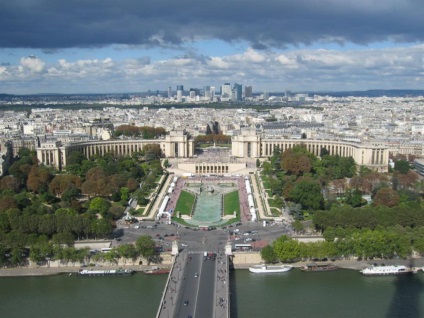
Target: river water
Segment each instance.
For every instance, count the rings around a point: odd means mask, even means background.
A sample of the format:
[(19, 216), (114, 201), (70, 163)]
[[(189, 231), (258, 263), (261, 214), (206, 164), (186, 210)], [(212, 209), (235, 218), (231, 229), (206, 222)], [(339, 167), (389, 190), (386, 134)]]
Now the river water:
[[(365, 277), (356, 271), (345, 270), (323, 273), (305, 273), (297, 269), (288, 272), (277, 274), (254, 274), (246, 270), (236, 270), (230, 274), (232, 318), (281, 317), (308, 317), (317, 318), (342, 317), (347, 318), (352, 317), (392, 317), (413, 318), (424, 317), (424, 272), (411, 276), (393, 277)], [(9, 318), (38, 317), (155, 317), (167, 276), (137, 274), (127, 277), (80, 277), (64, 275), (41, 277), (0, 278), (0, 316)]]

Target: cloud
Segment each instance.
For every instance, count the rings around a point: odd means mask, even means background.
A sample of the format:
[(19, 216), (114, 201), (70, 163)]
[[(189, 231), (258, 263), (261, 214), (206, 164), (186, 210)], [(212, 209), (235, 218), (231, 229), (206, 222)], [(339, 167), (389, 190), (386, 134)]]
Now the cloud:
[(380, 41), (390, 41), (416, 43), (424, 41), (424, 2), (416, 0), (358, 0), (354, 1), (346, 0), (264, 0), (260, 2), (253, 0), (236, 0), (228, 1), (220, 0), (204, 3), (193, 0), (181, 0), (177, 2), (168, 0), (145, 1), (133, 0), (86, 0), (46, 0), (42, 1), (22, 0), (7, 1), (1, 0), (0, 15), (0, 48), (40, 48), (49, 51), (61, 48), (82, 47), (97, 47), (118, 44), (154, 46), (178, 46), (200, 39), (218, 39), (230, 42), (246, 41), (256, 50), (275, 47), (323, 42), (341, 43), (350, 42), (364, 44)]
[(0, 66), (0, 79), (2, 86), (7, 92), (16, 93), (20, 90), (32, 93), (49, 92), (67, 93), (72, 92), (78, 93), (137, 92), (153, 89), (162, 89), (180, 84), (186, 87), (201, 87), (205, 85), (218, 86), (225, 82), (238, 83), (245, 85), (253, 85), (254, 90), (281, 91), (287, 89), (298, 90), (349, 90), (379, 88), (421, 88), (424, 75), (424, 45), (417, 45), (407, 48), (394, 48), (351, 50), (344, 51), (301, 49), (283, 53), (270, 50), (260, 51), (249, 48), (242, 53), (223, 56), (206, 56), (186, 55), (152, 62), (149, 57), (118, 60), (110, 58), (69, 61), (61, 59), (53, 63), (48, 63), (34, 56), (21, 58), (19, 65), (8, 65)]
[(19, 70), (22, 72), (39, 73), (44, 71), (45, 66), (45, 62), (35, 56), (27, 56), (29, 57), (25, 57), (21, 58), (20, 63)]

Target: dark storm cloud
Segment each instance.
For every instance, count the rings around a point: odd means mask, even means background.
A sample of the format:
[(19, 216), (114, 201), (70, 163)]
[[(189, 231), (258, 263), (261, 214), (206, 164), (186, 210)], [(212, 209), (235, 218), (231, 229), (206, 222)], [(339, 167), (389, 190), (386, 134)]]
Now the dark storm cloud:
[(135, 0), (0, 0), (0, 47), (16, 48), (21, 47), (51, 49), (75, 47), (96, 47), (114, 44), (157, 46), (180, 45), (185, 42), (200, 39), (219, 39), (231, 42), (243, 40), (250, 42), (253, 48), (262, 49), (270, 46), (283, 47), (288, 44), (310, 44), (318, 41), (343, 43), (347, 41), (363, 44), (378, 41), (421, 42), (424, 38), (424, 1), (418, 0), (319, 0), (221, 0), (213, 1), (181, 0), (177, 1), (163, 0), (148, 1)]

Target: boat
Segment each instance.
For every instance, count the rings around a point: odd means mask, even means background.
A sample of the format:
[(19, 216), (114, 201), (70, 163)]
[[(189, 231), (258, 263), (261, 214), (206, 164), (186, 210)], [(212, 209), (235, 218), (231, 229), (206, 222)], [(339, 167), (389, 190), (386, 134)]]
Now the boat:
[(125, 269), (119, 268), (120, 269), (112, 270), (104, 270), (84, 269), (79, 270), (78, 275), (81, 276), (127, 276), (132, 274), (134, 270), (129, 269)]
[(304, 265), (306, 266), (301, 267), (301, 270), (305, 272), (321, 272), (338, 270), (339, 268), (339, 267), (335, 265), (330, 263), (326, 264), (321, 264), (312, 263), (308, 264)]
[(374, 265), (374, 266), (361, 270), (362, 275), (371, 276), (392, 275), (414, 274), (417, 273), (418, 269), (414, 268), (407, 267), (403, 265), (396, 265), (380, 266)]
[(286, 272), (292, 269), (294, 267), (290, 265), (278, 265), (268, 266), (264, 264), (260, 265), (256, 265), (249, 267), (249, 271), (255, 273), (275, 273)]
[(169, 270), (171, 269), (161, 268), (156, 267), (149, 270), (144, 270), (143, 273), (148, 275), (152, 275), (167, 274), (171, 271)]

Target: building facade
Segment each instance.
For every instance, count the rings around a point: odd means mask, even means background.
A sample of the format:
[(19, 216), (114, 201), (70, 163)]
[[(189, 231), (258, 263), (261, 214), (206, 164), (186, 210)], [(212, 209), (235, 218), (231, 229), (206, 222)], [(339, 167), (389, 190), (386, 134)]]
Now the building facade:
[[(231, 157), (245, 160), (270, 157), (277, 147), (282, 151), (301, 145), (318, 157), (324, 148), (331, 155), (338, 155), (342, 157), (352, 157), (357, 165), (364, 166), (379, 172), (388, 172), (389, 150), (385, 144), (371, 143), (367, 144), (342, 141), (328, 140), (296, 139), (285, 139), (281, 137), (266, 138), (264, 134), (253, 129), (247, 129), (232, 137)], [(75, 143), (64, 146), (59, 142), (42, 143), (37, 149), (37, 157), (40, 163), (60, 169), (66, 167), (66, 159), (72, 151), (78, 151), (84, 154), (88, 159), (94, 155), (104, 155), (111, 152), (124, 156), (141, 151), (146, 144), (158, 144), (162, 151), (163, 156), (169, 158), (191, 158), (195, 155), (194, 140), (186, 130), (172, 130), (164, 139), (144, 140), (115, 140), (88, 142)], [(227, 167), (207, 168), (199, 165), (194, 168), (193, 172), (213, 171), (215, 173), (227, 173)]]
[(375, 143), (365, 144), (342, 141), (328, 140), (296, 139), (285, 139), (281, 137), (266, 138), (263, 133), (259, 133), (253, 129), (251, 130), (242, 130), (240, 134), (232, 137), (232, 156), (238, 158), (265, 158), (271, 156), (274, 150), (278, 147), (282, 152), (295, 146), (300, 145), (304, 146), (307, 150), (317, 156), (319, 156), (324, 148), (331, 155), (338, 155), (342, 157), (352, 157), (355, 161), (357, 165), (362, 165), (379, 172), (388, 172), (389, 152), (388, 148), (385, 144)]
[(83, 153), (87, 159), (94, 155), (99, 155), (103, 156), (107, 153), (114, 153), (120, 156), (131, 156), (133, 152), (138, 152), (142, 151), (143, 147), (149, 144), (158, 144), (164, 157), (175, 158), (186, 158), (193, 157), (194, 153), (194, 141), (186, 130), (181, 129), (172, 131), (162, 139), (144, 140), (145, 139), (135, 140), (117, 140), (97, 141), (74, 143), (65, 146), (60, 142), (46, 142), (36, 149), (39, 162), (48, 166), (52, 166), (60, 170), (67, 166), (67, 158), (71, 152), (76, 151)]

